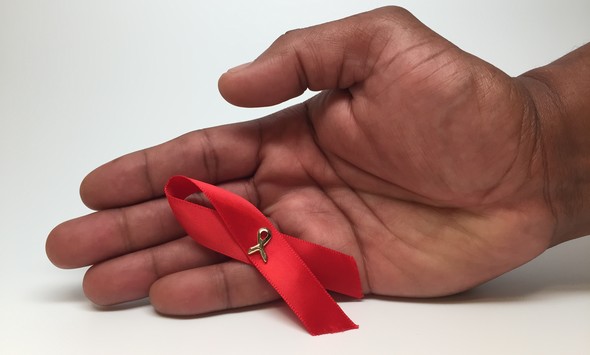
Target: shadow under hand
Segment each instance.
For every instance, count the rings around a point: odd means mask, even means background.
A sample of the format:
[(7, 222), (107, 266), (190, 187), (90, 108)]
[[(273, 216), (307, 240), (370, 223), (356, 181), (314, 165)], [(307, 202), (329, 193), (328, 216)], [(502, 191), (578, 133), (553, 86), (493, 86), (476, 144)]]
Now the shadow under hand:
[(43, 290), (42, 298), (44, 302), (61, 303), (71, 303), (84, 304), (96, 311), (121, 311), (146, 306), (150, 304), (148, 298), (118, 304), (109, 306), (102, 306), (94, 304), (85, 297), (83, 289), (79, 283), (72, 283), (65, 285), (52, 285), (52, 287), (45, 287)]
[(123, 311), (127, 310), (141, 307), (150, 306), (149, 298), (142, 298), (142, 299), (131, 301), (113, 305), (105, 306), (98, 305), (92, 304), (93, 309), (98, 311), (105, 312), (112, 312)]
[(87, 302), (87, 300), (80, 285), (77, 282), (76, 284), (58, 285), (59, 286), (52, 285), (52, 288), (44, 287), (43, 290), (42, 297), (44, 301), (58, 303), (74, 303)]
[(532, 261), (495, 279), (468, 291), (447, 297), (424, 299), (406, 299), (375, 296), (376, 299), (388, 299), (403, 302), (408, 302), (438, 304), (496, 302), (510, 302), (568, 296), (580, 293), (590, 293), (590, 238), (586, 237), (554, 247)]
[(494, 302), (503, 301), (526, 300), (559, 296), (566, 296), (581, 292), (590, 293), (590, 238), (586, 237), (560, 245), (549, 250), (534, 260), (504, 275), (462, 295), (456, 295), (459, 299), (463, 298), (467, 301), (477, 302), (488, 301)]
[(274, 301), (250, 306), (246, 306), (238, 308), (212, 312), (198, 315), (186, 316), (173, 316), (159, 313), (154, 309), (154, 313), (160, 316), (173, 319), (184, 320), (202, 319), (227, 314), (237, 314), (245, 312), (258, 311), (269, 311), (273, 313), (273, 319), (279, 319), (286, 325), (291, 325), (294, 330), (298, 330), (305, 333), (305, 329), (299, 325), (300, 322), (295, 315), (283, 301), (280, 299)]

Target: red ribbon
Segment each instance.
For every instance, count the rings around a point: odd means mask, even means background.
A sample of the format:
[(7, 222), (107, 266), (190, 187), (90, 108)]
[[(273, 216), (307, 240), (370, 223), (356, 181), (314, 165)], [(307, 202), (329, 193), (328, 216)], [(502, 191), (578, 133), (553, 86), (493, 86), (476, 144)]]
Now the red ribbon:
[[(168, 181), (165, 190), (169, 203), (177, 219), (189, 235), (201, 245), (232, 258), (252, 265), (259, 271), (281, 296), (296, 315), (310, 334), (315, 335), (339, 332), (359, 328), (345, 314), (328, 293), (326, 289), (357, 298), (363, 298), (358, 270), (354, 259), (347, 255), (279, 232), (257, 208), (243, 198), (218, 187), (182, 176), (175, 176)], [(185, 200), (189, 195), (201, 192), (207, 197), (213, 208), (208, 208)]]

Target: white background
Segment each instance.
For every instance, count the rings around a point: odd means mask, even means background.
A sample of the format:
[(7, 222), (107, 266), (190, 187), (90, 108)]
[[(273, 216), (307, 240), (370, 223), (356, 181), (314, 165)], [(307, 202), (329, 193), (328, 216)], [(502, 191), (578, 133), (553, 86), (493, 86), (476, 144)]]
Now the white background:
[[(53, 226), (62, 221), (88, 212), (78, 200), (78, 185), (85, 174), (98, 165), (127, 152), (156, 144), (193, 129), (257, 117), (278, 109), (240, 109), (225, 103), (217, 91), (217, 76), (232, 66), (252, 60), (278, 36), (290, 29), (309, 26), (388, 4), (383, 1), (176, 1), (0, 0), (0, 252), (0, 354), (103, 354), (226, 353), (453, 354), (590, 354), (590, 237), (554, 248), (532, 262), (466, 294), (437, 300), (368, 299), (340, 303), (349, 316), (361, 326), (359, 330), (317, 337), (309, 336), (282, 303), (189, 319), (173, 319), (157, 315), (146, 300), (107, 311), (93, 306), (84, 297), (80, 287), (83, 270), (60, 271), (51, 265), (44, 254), (44, 239)], [(590, 1), (451, 1), (398, 1), (429, 26), (468, 51), (515, 75), (533, 67), (543, 65), (590, 40)]]

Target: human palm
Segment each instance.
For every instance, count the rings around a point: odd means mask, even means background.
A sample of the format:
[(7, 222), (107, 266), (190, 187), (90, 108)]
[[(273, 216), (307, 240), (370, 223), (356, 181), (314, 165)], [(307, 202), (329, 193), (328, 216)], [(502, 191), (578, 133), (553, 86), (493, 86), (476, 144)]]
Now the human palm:
[(148, 296), (159, 311), (169, 314), (193, 314), (263, 302), (279, 297), (253, 268), (203, 249), (183, 234), (163, 198), (163, 185), (171, 175), (182, 174), (213, 183), (246, 197), (274, 222), (282, 232), (347, 253), (356, 259), (365, 293), (418, 297), (439, 296), (463, 291), (521, 265), (549, 247), (554, 220), (544, 195), (543, 160), (534, 113), (525, 86), (488, 64), (463, 52), (419, 23), (403, 10), (382, 9), (329, 24), (285, 34), (255, 62), (225, 74), (220, 81), (221, 92), (230, 102), (245, 106), (275, 104), (310, 88), (323, 92), (304, 103), (259, 120), (193, 132), (162, 145), (122, 157), (95, 170), (85, 180), (80, 191), (86, 204), (101, 211), (57, 226), (48, 239), (48, 255), (60, 267), (76, 267), (92, 264), (83, 282), (87, 296), (98, 304), (111, 304)]

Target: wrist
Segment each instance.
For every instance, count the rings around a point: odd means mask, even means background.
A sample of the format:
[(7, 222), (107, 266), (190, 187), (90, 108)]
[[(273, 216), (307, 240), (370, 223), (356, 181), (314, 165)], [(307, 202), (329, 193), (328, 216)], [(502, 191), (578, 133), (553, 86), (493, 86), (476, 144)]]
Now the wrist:
[(544, 197), (557, 221), (552, 243), (554, 245), (590, 234), (590, 103), (588, 99), (590, 94), (590, 46), (586, 45), (553, 63), (526, 73), (517, 78), (528, 90), (539, 129), (539, 150), (545, 176)]

